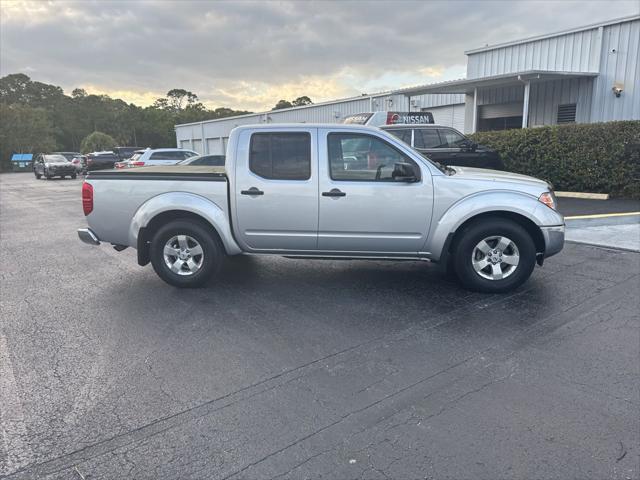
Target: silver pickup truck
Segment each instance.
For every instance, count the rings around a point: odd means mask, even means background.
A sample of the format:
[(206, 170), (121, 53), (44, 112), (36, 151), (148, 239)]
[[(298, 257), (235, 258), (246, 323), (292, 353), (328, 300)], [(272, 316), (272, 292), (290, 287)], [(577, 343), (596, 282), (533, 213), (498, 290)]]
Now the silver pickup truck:
[(226, 255), (273, 254), (291, 257), (420, 260), (440, 262), (468, 288), (488, 292), (505, 292), (517, 287), (527, 280), (535, 266), (564, 248), (564, 219), (555, 209), (555, 197), (546, 181), (520, 175), (482, 169), (441, 167), (388, 133), (374, 127), (327, 124), (272, 124), (237, 127), (230, 135), (225, 167), (173, 166), (92, 172), (82, 186), (82, 203), (89, 227), (78, 230), (79, 237), (88, 244), (112, 243), (118, 251), (130, 246), (136, 249), (140, 266), (150, 262), (159, 276), (169, 284), (181, 287), (197, 287), (217, 272)]

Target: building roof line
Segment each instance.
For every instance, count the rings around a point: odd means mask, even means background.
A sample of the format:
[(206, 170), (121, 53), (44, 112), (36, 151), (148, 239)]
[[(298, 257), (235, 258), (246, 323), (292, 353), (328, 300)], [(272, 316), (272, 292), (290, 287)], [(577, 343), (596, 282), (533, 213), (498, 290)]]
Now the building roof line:
[(464, 51), (465, 55), (469, 55), (482, 52), (531, 42), (544, 39), (556, 37), (578, 32), (595, 29), (601, 27), (638, 20), (640, 19), (640, 15), (633, 15), (622, 17), (600, 22), (587, 25), (540, 35), (533, 36), (522, 39), (471, 49)]

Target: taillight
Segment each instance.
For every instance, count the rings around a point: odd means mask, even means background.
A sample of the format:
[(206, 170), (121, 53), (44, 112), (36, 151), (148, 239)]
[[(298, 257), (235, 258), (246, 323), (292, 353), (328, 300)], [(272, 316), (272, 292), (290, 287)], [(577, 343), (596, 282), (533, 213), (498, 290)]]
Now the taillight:
[(140, 167), (145, 165), (145, 162), (143, 161), (132, 161), (131, 163), (130, 161), (130, 166)]
[(92, 164), (93, 160), (94, 159), (88, 158), (87, 158), (86, 162), (88, 165)]
[(91, 184), (84, 182), (82, 188), (82, 201), (83, 209), (85, 216), (90, 214), (93, 209), (93, 188)]

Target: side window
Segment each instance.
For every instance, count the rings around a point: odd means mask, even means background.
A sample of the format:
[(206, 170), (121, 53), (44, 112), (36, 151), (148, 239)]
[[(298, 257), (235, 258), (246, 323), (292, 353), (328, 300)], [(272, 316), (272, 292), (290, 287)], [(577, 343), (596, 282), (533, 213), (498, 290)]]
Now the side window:
[(423, 129), (415, 129), (414, 134), (414, 147), (417, 148), (429, 149), (438, 148), (442, 148), (443, 146), (437, 129), (429, 128), (425, 128)]
[(443, 148), (461, 148), (466, 141), (467, 141), (465, 137), (459, 133), (453, 130), (449, 129), (440, 129), (440, 133), (442, 140)]
[(405, 143), (409, 145), (411, 145), (411, 129), (400, 129), (396, 130), (387, 130), (387, 132), (393, 135)]
[(394, 171), (396, 163), (411, 163), (417, 173), (420, 169), (415, 162), (398, 150), (378, 137), (365, 134), (337, 133), (329, 133), (328, 138), (328, 150), (331, 176), (332, 180), (351, 181), (394, 181)]
[(261, 177), (268, 179), (297, 180), (308, 180), (311, 176), (311, 135), (306, 132), (289, 132), (287, 133), (254, 133), (251, 137), (249, 159), (249, 167), (252, 172)]

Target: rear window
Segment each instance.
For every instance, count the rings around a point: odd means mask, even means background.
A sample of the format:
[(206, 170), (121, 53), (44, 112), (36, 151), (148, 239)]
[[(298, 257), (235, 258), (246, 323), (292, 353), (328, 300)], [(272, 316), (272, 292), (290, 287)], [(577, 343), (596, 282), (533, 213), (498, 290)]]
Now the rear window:
[(185, 159), (193, 155), (193, 152), (177, 151), (162, 151), (160, 152), (155, 152), (151, 154), (150, 159), (153, 160), (171, 160), (180, 161)]
[(289, 132), (285, 133), (255, 133), (251, 136), (249, 160), (250, 170), (258, 176), (268, 179), (297, 180), (308, 180), (311, 175), (311, 135), (306, 132)]

